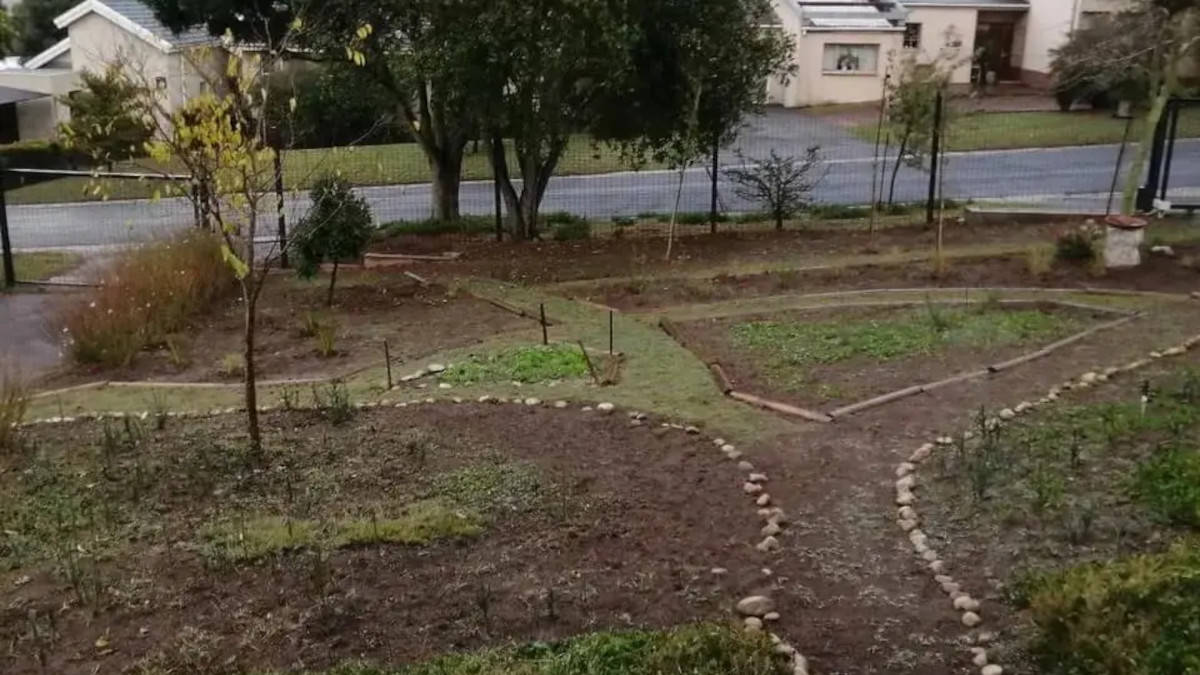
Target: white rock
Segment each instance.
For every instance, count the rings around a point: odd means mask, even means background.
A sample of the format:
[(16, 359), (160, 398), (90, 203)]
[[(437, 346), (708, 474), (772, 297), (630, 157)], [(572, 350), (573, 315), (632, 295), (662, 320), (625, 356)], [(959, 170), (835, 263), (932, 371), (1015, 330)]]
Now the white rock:
[(742, 461), (739, 462), (737, 466), (740, 471), (746, 472), (750, 472), (754, 471), (754, 465), (748, 461)]
[(774, 653), (790, 658), (795, 652), (795, 648), (786, 643), (780, 642), (773, 645), (772, 649)]
[(915, 547), (921, 544), (927, 544), (927, 536), (922, 530), (917, 529), (910, 532), (908, 536), (910, 541), (913, 545)]
[(942, 574), (945, 570), (945, 562), (941, 560), (937, 560), (929, 563), (928, 567), (930, 571), (936, 574)]
[(980, 624), (982, 620), (979, 615), (971, 611), (967, 611), (962, 616), (961, 620), (964, 625), (968, 627), (974, 627)]
[(748, 482), (759, 483), (763, 483), (768, 482), (768, 478), (765, 474), (761, 473), (751, 473), (748, 477)]
[(727, 459), (735, 461), (740, 459), (744, 455), (739, 451), (733, 450), (725, 453)]
[(569, 405), (566, 401), (562, 400), (558, 400), (552, 405), (556, 409), (566, 409)]
[(1004, 669), (999, 665), (995, 664), (991, 664), (983, 667), (980, 672), (980, 675), (1003, 675)]
[(1013, 409), (1005, 408), (999, 412), (999, 417), (1003, 420), (1011, 420), (1016, 417), (1016, 413)]
[(902, 531), (908, 532), (914, 530), (919, 524), (917, 520), (913, 519), (902, 519), (897, 521), (898, 526), (902, 529)]
[(452, 402), (456, 404), (460, 404), (464, 402), (464, 399), (456, 396), (457, 397), (452, 397)]
[(684, 430), (686, 434), (693, 435), (698, 435), (700, 432), (699, 428), (694, 426), (687, 426)]
[(731, 444), (722, 444), (719, 448), (722, 452), (727, 454), (733, 452), (737, 449)]
[(524, 399), (524, 404), (528, 406), (538, 406), (542, 403), (540, 399), (532, 397)]
[(980, 602), (967, 595), (963, 595), (954, 599), (953, 605), (956, 610), (964, 611), (977, 612), (980, 607)]
[(934, 581), (939, 584), (943, 584), (955, 581), (953, 578), (947, 575), (938, 574), (934, 576)]
[(770, 514), (767, 519), (770, 522), (775, 522), (782, 525), (788, 523), (789, 519), (785, 512), (780, 507), (774, 507), (769, 510)]
[(746, 482), (743, 486), (743, 490), (746, 494), (751, 495), (757, 495), (763, 491), (763, 487), (759, 484), (750, 482)]
[(724, 439), (722, 438), (718, 438), (713, 440), (714, 447), (715, 446), (719, 448), (724, 445), (726, 444)]
[(723, 576), (728, 573), (728, 569), (721, 567), (715, 567), (710, 570), (710, 573), (714, 576)]
[(1195, 299), (1200, 300), (1200, 291), (1195, 291), (1191, 293), (1192, 300), (1193, 299)]
[(443, 390), (447, 390), (452, 389), (452, 384), (444, 382), (438, 384), (438, 388)]
[(792, 675), (809, 675), (807, 661), (805, 657), (798, 652), (793, 655), (792, 668)]
[(607, 402), (602, 402), (597, 405), (596, 408), (597, 411), (607, 414), (612, 413), (615, 409), (614, 404)]
[(954, 441), (952, 437), (948, 436), (939, 436), (936, 440), (936, 445), (952, 445)]
[(488, 395), (482, 395), (476, 400), (480, 403), (487, 403), (492, 401), (492, 397)]
[(760, 595), (755, 595), (746, 597), (739, 601), (736, 606), (736, 611), (744, 616), (756, 616), (760, 617), (775, 610), (774, 602), (769, 597)]
[(1153, 254), (1162, 255), (1168, 257), (1175, 257), (1175, 252), (1172, 246), (1166, 245), (1157, 245), (1150, 248), (1152, 249), (1149, 251)]
[(771, 622), (779, 621), (781, 617), (778, 612), (773, 611), (765, 613), (763, 616), (764, 621)]
[(754, 547), (761, 552), (770, 552), (778, 550), (780, 548), (780, 544), (777, 538), (773, 536), (767, 536), (758, 544)]
[(923, 559), (927, 562), (932, 562), (938, 559), (939, 557), (935, 550), (930, 549), (922, 552), (921, 555)]
[(918, 516), (915, 510), (910, 506), (903, 506), (898, 511), (898, 516), (900, 519), (911, 520), (916, 520)]
[(916, 478), (912, 474), (908, 474), (896, 481), (896, 488), (898, 492), (906, 490), (910, 490), (916, 485)]
[(988, 664), (987, 651), (981, 648), (975, 648), (979, 650), (975, 652), (972, 661), (974, 665), (982, 667)]
[(770, 504), (771, 498), (769, 494), (763, 493), (756, 500), (756, 505), (762, 507), (768, 506)]
[(586, 405), (581, 408), (582, 413), (583, 412), (592, 412), (593, 410), (594, 409), (590, 406), (586, 406)]
[(779, 534), (782, 532), (782, 528), (775, 522), (769, 522), (761, 528), (761, 534), (764, 536), (774, 536)]
[(1159, 352), (1157, 351), (1153, 351), (1148, 354), (1148, 356), (1152, 359), (1161, 359), (1163, 355)]
[(991, 632), (981, 632), (978, 636), (977, 640), (979, 643), (984, 644), (991, 642), (996, 636)]
[(744, 618), (744, 627), (747, 632), (757, 633), (763, 629), (763, 621), (757, 617), (752, 616)]
[(911, 505), (916, 502), (914, 494), (910, 491), (904, 491), (898, 493), (896, 500), (896, 504), (900, 506), (906, 506)]
[(923, 462), (925, 460), (930, 457), (934, 448), (934, 445), (930, 443), (926, 443), (915, 450), (910, 457), (910, 462), (917, 463)]
[(913, 463), (905, 462), (898, 465), (895, 473), (896, 473), (897, 478), (902, 478), (912, 473), (916, 470), (916, 466)]
[(1182, 347), (1176, 346), (1163, 351), (1163, 355), (1166, 357), (1170, 357), (1179, 356), (1185, 354), (1187, 350)]
[(961, 592), (961, 588), (959, 583), (952, 581), (948, 581), (941, 584), (941, 589), (949, 596), (953, 596)]

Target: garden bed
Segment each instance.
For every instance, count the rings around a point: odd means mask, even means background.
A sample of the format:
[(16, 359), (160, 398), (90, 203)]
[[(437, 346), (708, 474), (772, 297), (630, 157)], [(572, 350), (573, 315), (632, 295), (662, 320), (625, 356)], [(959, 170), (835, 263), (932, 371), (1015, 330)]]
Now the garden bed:
[[(699, 620), (726, 621), (736, 593), (754, 592), (763, 584), (761, 555), (752, 548), (759, 525), (748, 514), (740, 477), (705, 440), (649, 422), (635, 426), (622, 417), (512, 405), (438, 405), (356, 412), (340, 406), (332, 390), (325, 410), (282, 412), (264, 417), (265, 454), (246, 455), (242, 416), (232, 415), (196, 420), (92, 422), (42, 427), (24, 433), (29, 453), (0, 458), (0, 503), (5, 523), (0, 548), (0, 639), (9, 646), (0, 657), (0, 668), (8, 673), (121, 671), (141, 664), (167, 672), (223, 672), (279, 668), (324, 668), (351, 658), (386, 664), (410, 663), (466, 648), (560, 638), (601, 629), (663, 628)], [(759, 457), (759, 470), (776, 469), (769, 457)]]
[(985, 431), (986, 412), (966, 423), (974, 438), (938, 448), (919, 478), (922, 528), (965, 588), (974, 591), (1001, 630), (999, 643), (988, 650), (993, 662), (1004, 663), (1006, 673), (1110, 673), (1191, 672), (1181, 664), (1196, 664), (1195, 581), (1200, 565), (1194, 537), (1200, 526), (1200, 457), (1196, 451), (1200, 417), (1200, 365), (1194, 352), (1181, 361), (1159, 362), (1147, 369), (1082, 392), (1071, 392), (1055, 404), (994, 431)]
[(736, 390), (803, 407), (826, 410), (914, 385), (930, 383), (965, 372), (977, 371), (1098, 325), (1113, 315), (1050, 304), (1017, 305), (985, 303), (968, 306), (928, 303), (901, 307), (858, 307), (814, 310), (703, 320), (678, 324), (681, 339), (707, 363), (720, 363)]
[(1040, 273), (1031, 272), (1028, 255), (1009, 255), (952, 260), (945, 274), (935, 279), (928, 262), (908, 262), (892, 264), (870, 264), (821, 270), (776, 272), (742, 275), (721, 275), (708, 279), (675, 278), (643, 279), (597, 284), (590, 287), (570, 290), (571, 296), (627, 311), (649, 311), (688, 304), (773, 295), (818, 293), (827, 291), (935, 287), (993, 287), (1100, 288), (1187, 293), (1200, 288), (1200, 246), (1177, 246), (1177, 258), (1153, 256), (1141, 267), (1128, 270), (1113, 270), (1097, 274), (1084, 264), (1058, 263)]
[[(436, 285), (424, 286), (398, 273), (347, 273), (335, 291), (333, 308), (325, 307), (325, 281), (306, 283), (284, 276), (271, 277), (260, 299), (257, 339), (258, 378), (266, 380), (333, 377), (384, 363), (383, 340), (387, 339), (395, 368), (403, 368), (406, 362), (435, 352), (466, 346), (500, 333), (534, 327), (535, 323), (475, 298)], [(63, 386), (90, 380), (149, 380), (169, 382), (240, 382), (244, 313), (238, 296), (233, 296), (205, 316), (192, 320), (189, 330), (170, 336), (165, 342), (138, 353), (127, 367), (107, 369), (82, 365), (68, 366), (47, 378), (45, 386)]]

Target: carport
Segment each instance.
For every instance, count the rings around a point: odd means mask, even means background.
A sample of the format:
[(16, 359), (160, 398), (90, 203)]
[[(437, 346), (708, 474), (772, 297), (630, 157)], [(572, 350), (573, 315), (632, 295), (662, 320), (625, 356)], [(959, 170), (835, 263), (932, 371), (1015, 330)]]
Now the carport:
[(58, 124), (67, 119), (67, 108), (59, 99), (78, 89), (78, 73), (66, 68), (15, 68), (0, 71), (0, 142), (51, 138)]

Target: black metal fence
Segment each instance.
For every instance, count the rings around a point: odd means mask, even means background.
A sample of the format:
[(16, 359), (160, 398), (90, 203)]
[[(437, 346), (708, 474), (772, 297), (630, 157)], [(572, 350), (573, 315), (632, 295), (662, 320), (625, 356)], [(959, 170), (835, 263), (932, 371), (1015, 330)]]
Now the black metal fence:
[[(720, 230), (770, 227), (759, 214), (763, 206), (737, 197), (726, 171), (775, 154), (801, 156), (809, 146), (820, 146), (823, 177), (812, 193), (813, 208), (788, 227), (802, 227), (807, 220), (864, 219), (874, 198), (892, 218), (923, 219), (932, 194), (955, 203), (1020, 205), (1104, 213), (1137, 153), (1122, 146), (1122, 138), (1139, 139), (1138, 126), (1104, 111), (1059, 112), (1046, 96), (1000, 96), (982, 99), (958, 99), (949, 103), (937, 161), (927, 133), (918, 158), (900, 152), (901, 138), (886, 124), (881, 127), (878, 104), (807, 110), (772, 109), (747, 121), (736, 141), (713, 157), (703, 158), (682, 170), (652, 163), (633, 166), (617, 150), (581, 136), (572, 139), (547, 190), (542, 206), (544, 236), (572, 228), (595, 236), (661, 234), (679, 195), (681, 232), (709, 233), (714, 203)], [(90, 256), (192, 226), (197, 217), (190, 201), (165, 185), (189, 181), (187, 176), (164, 176), (133, 160), (97, 177), (91, 173), (10, 168), (3, 172), (3, 193), (8, 249), (17, 253), (45, 250), (67, 250)], [(456, 223), (433, 222), (429, 164), (417, 145), (401, 144), (289, 151), (284, 158), (284, 219), (295, 223), (308, 209), (307, 187), (322, 173), (338, 172), (357, 185), (379, 223), (397, 232), (495, 236), (497, 197), (485, 143), (466, 147), (458, 195), (462, 219)], [(1176, 203), (1195, 202), (1200, 190), (1200, 106), (1181, 101), (1172, 105), (1160, 131), (1164, 154), (1151, 164), (1148, 186)], [(10, 254), (5, 265), (6, 279), (14, 277)]]

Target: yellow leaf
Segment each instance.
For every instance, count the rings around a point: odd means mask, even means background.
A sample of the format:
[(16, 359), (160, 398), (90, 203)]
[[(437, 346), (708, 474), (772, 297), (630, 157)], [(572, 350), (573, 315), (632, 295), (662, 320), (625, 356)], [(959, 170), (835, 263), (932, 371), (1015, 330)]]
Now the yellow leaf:
[(106, 636), (102, 636), (97, 638), (94, 644), (97, 649), (103, 649), (108, 647), (110, 643)]

